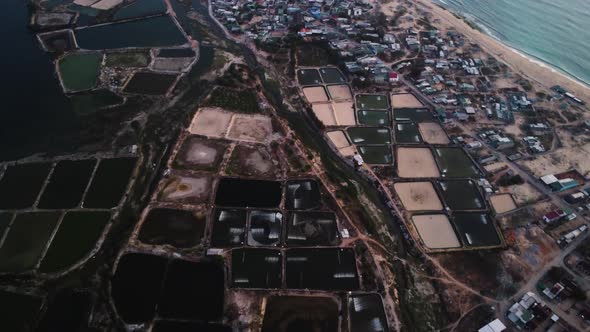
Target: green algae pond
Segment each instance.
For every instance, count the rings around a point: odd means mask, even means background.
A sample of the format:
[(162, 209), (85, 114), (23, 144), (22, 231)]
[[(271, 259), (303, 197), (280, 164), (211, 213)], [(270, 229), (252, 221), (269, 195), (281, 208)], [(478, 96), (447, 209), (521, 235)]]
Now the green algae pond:
[(405, 121), (420, 122), (424, 122), (433, 121), (434, 117), (428, 109), (403, 108), (404, 109), (396, 109), (392, 112), (394, 112), (394, 117), (396, 121)]
[(422, 142), (421, 136), (417, 125), (411, 121), (407, 123), (396, 123), (395, 127), (395, 131), (396, 143), (418, 143)]
[(350, 127), (346, 129), (350, 139), (354, 144), (373, 145), (391, 144), (391, 137), (389, 128), (367, 127)]
[(442, 195), (448, 207), (452, 210), (480, 210), (485, 209), (485, 204), (482, 196), (475, 182), (471, 180), (454, 180), (450, 181), (439, 181), (438, 184)]
[(78, 263), (90, 253), (103, 233), (106, 226), (110, 220), (111, 214), (109, 211), (71, 211), (66, 213), (41, 263), (39, 270), (43, 273), (55, 273), (66, 269)]
[(178, 46), (186, 43), (187, 41), (183, 34), (168, 15), (163, 16), (127, 22), (93, 26), (85, 28), (80, 28), (75, 31), (77, 41), (80, 48), (92, 50), (115, 49), (133, 47), (155, 47)]
[(58, 63), (58, 68), (63, 86), (67, 91), (79, 91), (92, 89), (97, 85), (99, 70), (103, 56), (101, 53), (71, 53), (60, 59)]
[(386, 95), (376, 95), (362, 94), (356, 96), (356, 106), (358, 110), (389, 110), (389, 105), (388, 100)]
[(442, 177), (462, 178), (479, 177), (480, 173), (477, 167), (473, 163), (464, 150), (460, 148), (435, 148), (435, 154), (437, 162), (441, 172)]
[(494, 225), (493, 220), (487, 214), (481, 213), (455, 213), (453, 216), (453, 221), (462, 240), (465, 246), (469, 247), (492, 246), (501, 245), (501, 240)]
[(35, 268), (61, 216), (61, 212), (34, 212), (18, 214), (12, 224), (0, 249), (0, 271), (16, 273), (32, 270)]
[(389, 111), (358, 111), (357, 116), (358, 114), (358, 119), (359, 123), (364, 125), (379, 126), (388, 126), (390, 119), (389, 115)]
[(371, 146), (356, 146), (365, 163), (377, 165), (382, 164), (393, 164), (393, 156), (391, 147), (388, 145), (373, 145)]
[(97, 89), (99, 90), (92, 91), (88, 93), (84, 93), (71, 95), (70, 100), (73, 109), (77, 114), (84, 115), (91, 114), (108, 107), (118, 105), (123, 103), (124, 99), (111, 91), (106, 89)]

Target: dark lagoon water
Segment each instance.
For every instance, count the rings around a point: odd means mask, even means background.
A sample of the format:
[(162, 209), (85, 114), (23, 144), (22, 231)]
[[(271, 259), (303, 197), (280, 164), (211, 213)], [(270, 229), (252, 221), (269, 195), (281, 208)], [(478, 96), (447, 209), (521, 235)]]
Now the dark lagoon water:
[(71, 112), (67, 98), (62, 93), (57, 78), (54, 74), (54, 67), (49, 55), (40, 48), (35, 36), (28, 31), (27, 24), (29, 16), (25, 1), (19, 0), (5, 0), (0, 2), (0, 10), (3, 14), (0, 24), (1, 29), (7, 32), (3, 38), (3, 44), (6, 48), (0, 54), (0, 65), (2, 70), (4, 83), (0, 91), (1, 99), (3, 104), (0, 108), (1, 119), (0, 124), (0, 159), (9, 159), (27, 154), (50, 144), (57, 144), (56, 139), (57, 134), (76, 125), (77, 121), (75, 115)]

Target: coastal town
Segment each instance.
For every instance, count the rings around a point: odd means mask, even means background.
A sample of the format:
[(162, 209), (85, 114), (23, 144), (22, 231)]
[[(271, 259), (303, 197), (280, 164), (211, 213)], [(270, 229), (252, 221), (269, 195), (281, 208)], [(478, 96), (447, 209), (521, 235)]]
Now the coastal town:
[[(114, 117), (137, 107), (115, 132), (112, 142), (75, 153), (38, 155), (0, 163), (0, 307), (17, 313), (1, 322), (14, 331), (66, 331), (65, 325), (92, 331), (481, 331), (590, 331), (590, 247), (588, 240), (590, 213), (590, 138), (589, 91), (556, 71), (528, 72), (517, 54), (515, 62), (489, 39), (479, 39), (479, 25), (427, 0), (412, 1), (332, 0), (295, 1), (211, 0), (207, 2), (175, 0), (33, 0), (29, 24), (41, 49), (52, 57), (57, 82), (78, 116)], [(23, 241), (23, 233), (39, 234)]]

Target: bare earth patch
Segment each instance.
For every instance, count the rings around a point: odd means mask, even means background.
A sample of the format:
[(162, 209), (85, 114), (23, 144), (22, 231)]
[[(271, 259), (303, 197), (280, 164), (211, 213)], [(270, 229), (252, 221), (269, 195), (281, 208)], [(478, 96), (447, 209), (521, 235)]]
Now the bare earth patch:
[(193, 203), (198, 202), (204, 202), (208, 199), (212, 186), (212, 179), (208, 176), (197, 176), (191, 177), (177, 176), (169, 180), (160, 194), (160, 198), (165, 201), (184, 201)]
[(409, 148), (401, 147), (397, 149), (397, 159), (398, 176), (404, 178), (417, 178), (440, 177), (440, 173), (431, 150), (428, 148)]
[(394, 184), (394, 188), (403, 205), (406, 210), (411, 211), (442, 210), (443, 206), (431, 182), (400, 182)]
[(303, 88), (303, 91), (306, 98), (310, 103), (321, 102), (325, 102), (329, 100), (325, 90), (323, 86), (317, 86), (315, 87), (309, 87)]
[(334, 109), (335, 117), (338, 125), (345, 126), (352, 125), (356, 125), (356, 121), (355, 117), (354, 106), (352, 102), (338, 102), (332, 104)]
[(391, 97), (391, 101), (393, 109), (398, 108), (420, 108), (425, 106), (412, 94), (410, 93), (406, 93), (404, 94), (392, 94)]
[(501, 194), (497, 195), (490, 196), (490, 201), (493, 208), (496, 213), (499, 214), (511, 211), (517, 208), (516, 204), (514, 200), (510, 194)]
[(531, 203), (536, 201), (542, 198), (543, 194), (536, 189), (528, 183), (526, 183), (519, 185), (514, 185), (507, 187), (500, 187), (500, 191), (503, 193), (509, 193), (513, 194), (514, 199), (519, 206)]
[(418, 124), (419, 130), (422, 137), (425, 142), (431, 144), (449, 144), (450, 141), (443, 129), (439, 124), (432, 122), (424, 122)]
[(422, 240), (425, 246), (431, 249), (435, 249), (456, 248), (460, 247), (460, 243), (447, 216), (442, 214), (433, 214), (431, 215), (417, 215), (412, 217), (412, 221)]
[(554, 174), (564, 172), (574, 168), (580, 172), (584, 177), (588, 177), (590, 174), (590, 158), (587, 157), (590, 153), (590, 143), (580, 147), (570, 148), (563, 148), (551, 153), (536, 157), (535, 159), (522, 161), (519, 163), (531, 170), (534, 175), (538, 177), (550, 174)]
[(270, 117), (259, 115), (248, 115), (236, 114), (233, 119), (227, 137), (231, 139), (258, 142), (264, 142), (270, 139), (272, 134), (272, 125)]
[(352, 100), (353, 98), (351, 91), (348, 85), (342, 84), (344, 85), (331, 85), (327, 87), (330, 96), (331, 96), (332, 100)]
[(203, 108), (196, 113), (189, 128), (189, 133), (207, 136), (220, 137), (224, 137), (228, 128), (232, 117), (232, 113), (223, 110), (219, 108)]

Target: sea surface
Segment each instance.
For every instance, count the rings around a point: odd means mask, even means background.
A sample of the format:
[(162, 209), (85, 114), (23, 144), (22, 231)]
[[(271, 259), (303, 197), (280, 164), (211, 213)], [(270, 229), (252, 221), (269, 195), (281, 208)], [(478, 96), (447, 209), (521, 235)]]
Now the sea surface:
[(453, 11), (461, 14), (478, 25), (487, 33), (528, 57), (546, 64), (588, 85), (590, 84), (590, 0), (433, 0), (437, 3)]

